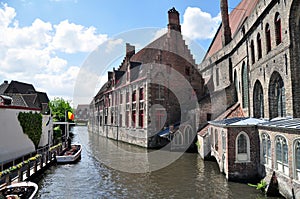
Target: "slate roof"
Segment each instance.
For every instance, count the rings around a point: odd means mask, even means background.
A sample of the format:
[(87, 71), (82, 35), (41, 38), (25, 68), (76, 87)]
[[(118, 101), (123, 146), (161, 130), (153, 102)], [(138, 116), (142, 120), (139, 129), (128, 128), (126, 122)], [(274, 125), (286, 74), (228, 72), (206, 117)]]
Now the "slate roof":
[(283, 128), (288, 129), (294, 129), (296, 130), (300, 129), (300, 118), (276, 118), (272, 120), (270, 120), (270, 121), (258, 124), (258, 126), (263, 127)]
[[(232, 37), (232, 38), (237, 34), (247, 17), (251, 14), (258, 2), (258, 0), (242, 0), (237, 6), (237, 7), (232, 10), (229, 14), (229, 24), (231, 29)], [(222, 39), (221, 37), (222, 33), (221, 28), (222, 24), (221, 24), (214, 38), (204, 59), (210, 57), (218, 51), (222, 49)]]
[(215, 126), (227, 127), (232, 126), (230, 127), (245, 126), (254, 126), (264, 122), (266, 121), (254, 118), (238, 117), (234, 117), (236, 118), (229, 118), (222, 120), (214, 121), (210, 121), (209, 123)]
[(37, 92), (35, 90), (35, 89), (32, 84), (25, 83), (12, 80), (8, 86), (4, 93), (13, 93), (28, 94)]

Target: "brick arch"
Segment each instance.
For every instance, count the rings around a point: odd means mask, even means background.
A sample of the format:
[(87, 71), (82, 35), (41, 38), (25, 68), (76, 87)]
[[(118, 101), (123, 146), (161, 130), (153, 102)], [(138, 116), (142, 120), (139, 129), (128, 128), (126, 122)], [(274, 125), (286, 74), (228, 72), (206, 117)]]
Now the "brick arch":
[(253, 109), (254, 117), (257, 118), (264, 118), (264, 96), (263, 89), (262, 85), (259, 80), (256, 80), (255, 85), (254, 83), (253, 98)]
[(275, 70), (272, 74), (270, 79), (268, 92), (269, 94), (269, 118), (271, 119), (277, 117), (285, 117), (286, 115), (286, 106), (285, 93), (285, 89), (284, 82), (280, 74), (276, 71)]
[(289, 31), (291, 40), (290, 55), (289, 59), (290, 63), (290, 70), (291, 70), (289, 74), (291, 74), (292, 90), (293, 113), (293, 117), (297, 117), (296, 118), (300, 117), (300, 94), (299, 90), (300, 84), (299, 78), (300, 74), (300, 25), (300, 5), (298, 0), (293, 0), (293, 1), (290, 8), (289, 19)]

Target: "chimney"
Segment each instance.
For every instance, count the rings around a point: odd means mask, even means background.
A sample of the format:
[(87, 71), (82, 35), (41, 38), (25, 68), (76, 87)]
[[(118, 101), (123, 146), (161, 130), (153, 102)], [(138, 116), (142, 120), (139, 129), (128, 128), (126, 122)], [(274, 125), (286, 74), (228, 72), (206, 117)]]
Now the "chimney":
[(128, 43), (126, 43), (126, 57), (130, 57), (129, 58), (135, 54), (135, 46), (131, 45)]
[(220, 0), (221, 13), (222, 21), (222, 43), (223, 47), (225, 46), (232, 40), (231, 35), (231, 29), (229, 25), (228, 5), (228, 1), (226, 0)]
[(4, 84), (8, 84), (8, 81), (6, 80), (4, 80)]
[(173, 30), (181, 32), (181, 27), (179, 19), (179, 13), (174, 7), (168, 11), (168, 18), (169, 22), (168, 27), (168, 31)]

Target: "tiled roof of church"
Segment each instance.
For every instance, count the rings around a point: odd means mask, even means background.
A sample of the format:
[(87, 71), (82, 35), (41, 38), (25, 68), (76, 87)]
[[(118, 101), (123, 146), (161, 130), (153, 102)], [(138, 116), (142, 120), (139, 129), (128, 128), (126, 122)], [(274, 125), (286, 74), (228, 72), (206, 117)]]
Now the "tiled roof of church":
[[(250, 15), (257, 4), (259, 0), (242, 0), (237, 6), (237, 7), (232, 10), (229, 15), (229, 23), (231, 30), (232, 36), (234, 39), (234, 37), (239, 30), (245, 19)], [(222, 39), (221, 37), (222, 33), (221, 28), (221, 24), (211, 44), (205, 57), (205, 59), (211, 56), (217, 52), (222, 49)]]

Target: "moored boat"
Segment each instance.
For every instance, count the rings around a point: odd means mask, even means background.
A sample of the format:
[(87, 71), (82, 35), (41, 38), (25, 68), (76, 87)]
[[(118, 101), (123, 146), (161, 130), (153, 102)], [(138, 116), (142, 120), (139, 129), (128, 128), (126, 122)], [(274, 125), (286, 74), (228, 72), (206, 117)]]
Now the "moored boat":
[(24, 182), (14, 183), (10, 185), (4, 187), (0, 189), (0, 199), (33, 199), (36, 194), (38, 190), (38, 185), (35, 183), (31, 182), (27, 181), (29, 182)]
[(79, 160), (81, 156), (82, 146), (81, 144), (72, 144), (71, 147), (68, 147), (63, 150), (56, 158), (57, 163), (73, 163)]

